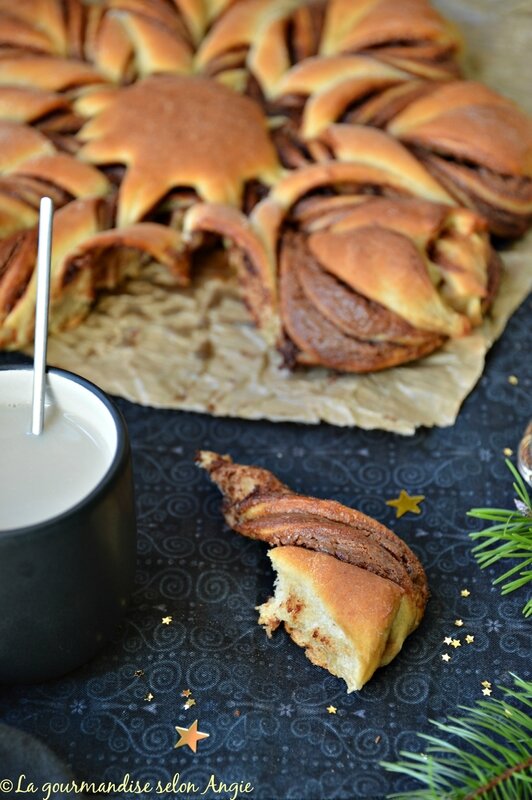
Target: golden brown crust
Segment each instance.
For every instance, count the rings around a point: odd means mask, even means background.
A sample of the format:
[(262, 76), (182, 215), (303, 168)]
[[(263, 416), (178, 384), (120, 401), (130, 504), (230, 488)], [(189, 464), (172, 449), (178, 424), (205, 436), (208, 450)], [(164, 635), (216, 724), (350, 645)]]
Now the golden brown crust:
[(400, 315), (416, 327), (449, 336), (460, 336), (471, 330), (468, 320), (443, 303), (429, 275), (426, 262), (410, 239), (390, 229), (374, 224), (341, 232), (320, 232), (310, 235), (308, 244), (310, 251), (323, 267), (356, 291)]
[[(203, 78), (171, 76), (158, 76), (146, 79), (119, 93), (102, 112), (82, 129), (80, 136), (86, 143), (79, 156), (95, 164), (122, 163), (128, 167), (119, 192), (118, 223), (123, 225), (140, 220), (174, 186), (194, 187), (204, 200), (239, 206), (245, 181), (255, 177), (269, 184), (279, 175), (279, 165), (259, 109), (251, 100), (236, 95), (224, 87)], [(231, 127), (225, 124), (228, 115), (232, 122)]]
[(31, 228), (37, 221), (38, 217), (38, 213), (36, 208), (28, 204), (24, 199), (2, 191), (2, 183), (0, 180), (0, 248), (2, 245), (3, 239), (20, 230)]
[(310, 660), (346, 680), (349, 691), (361, 688), (378, 666), (388, 663), (399, 651), (407, 635), (417, 627), (423, 615), (428, 597), (428, 588), (424, 570), (416, 557), (403, 541), (384, 526), (366, 515), (335, 502), (295, 494), (267, 470), (234, 464), (231, 458), (207, 451), (199, 451), (195, 462), (205, 470), (223, 493), (223, 513), (228, 524), (242, 535), (266, 542), (273, 548), (269, 554), (277, 574), (275, 595), (259, 608), (259, 620), (269, 636), (282, 622), (295, 642), (304, 648)]
[(30, 159), (54, 152), (54, 147), (47, 138), (34, 128), (11, 121), (0, 121), (0, 173), (8, 173), (21, 164)]
[(406, 42), (411, 43), (401, 49), (402, 56), (415, 58), (417, 49), (422, 45), (421, 58), (431, 57), (436, 60), (441, 57), (458, 50), (460, 41), (455, 28), (440, 16), (436, 10), (423, 0), (402, 0), (400, 5), (393, 0), (330, 0), (327, 6), (325, 29), (319, 51), (324, 54), (359, 51), (374, 48), (379, 49), (391, 44), (393, 49), (396, 42)]
[(36, 87), (40, 89), (52, 91), (61, 91), (75, 87), (96, 83), (101, 83), (105, 80), (102, 75), (90, 65), (76, 60), (53, 57), (25, 55), (15, 58), (6, 58), (0, 59), (0, 85)]
[(320, 135), (319, 140), (329, 148), (333, 157), (342, 163), (350, 163), (372, 168), (379, 171), (381, 176), (378, 185), (393, 187), (397, 192), (448, 205), (454, 205), (452, 197), (434, 178), (426, 168), (410, 153), (406, 147), (385, 132), (360, 125), (334, 124)]
[[(408, 0), (400, 5), (390, 0), (346, 0), (305, 2), (300, 0), (248, 0), (234, 5), (216, 21), (202, 43), (196, 57), (196, 66), (213, 74), (229, 55), (236, 56), (229, 63), (229, 69), (246, 66), (266, 99), (274, 96), (282, 77), (294, 64), (315, 56), (325, 57), (367, 52), (391, 63), (395, 60), (401, 68), (432, 79), (453, 76), (457, 71), (454, 55), (459, 50), (459, 38), (453, 28), (424, 0)], [(398, 47), (397, 42), (406, 43)]]
[(441, 184), (463, 205), (477, 210), (488, 222), (490, 231), (497, 236), (514, 238), (525, 234), (532, 222), (532, 178), (525, 176), (501, 175), (486, 168), (458, 162), (418, 149), (417, 153), (420, 160)]
[[(354, 140), (369, 146), (357, 154), (355, 162), (324, 161), (294, 171), (276, 185), (267, 199), (256, 205), (251, 220), (272, 259), (279, 258), (278, 297), (279, 311), (286, 333), (298, 349), (297, 362), (353, 371), (368, 371), (392, 366), (421, 357), (442, 344), (446, 336), (461, 336), (480, 323), (487, 306), (489, 273), (497, 271), (483, 220), (470, 211), (419, 199), (414, 195), (433, 192), (435, 184), (421, 167), (409, 182), (401, 179), (398, 164), (412, 158), (397, 142), (389, 146), (389, 137), (381, 132), (367, 132), (358, 128), (344, 132), (347, 126), (334, 126), (329, 139), (346, 159)], [(355, 307), (361, 295), (360, 313), (375, 309), (375, 328), (367, 323), (358, 335)], [(396, 317), (403, 319), (402, 336), (396, 327)], [(323, 270), (341, 283), (325, 281)], [(322, 187), (328, 189), (329, 195), (312, 194)], [(384, 319), (390, 322), (390, 332), (384, 329)], [(408, 188), (414, 197), (403, 197)]]
[[(517, 235), (532, 222), (531, 125), (512, 103), (476, 83), (455, 81), (460, 37), (426, 0), (273, 0), (102, 0), (95, 4), (74, 0), (0, 1), (0, 236), (10, 235), (35, 224), (39, 198), (48, 193), (58, 209), (80, 198), (107, 197), (121, 235), (103, 235), (101, 257), (114, 275), (138, 250), (156, 255), (182, 278), (188, 271), (190, 253), (217, 235), (228, 243), (246, 304), (269, 344), (277, 346), (295, 362), (358, 370), (381, 368), (415, 358), (480, 322), (497, 286), (498, 262), (488, 248), (486, 235), (466, 212), (442, 208), (460, 203), (481, 212), (497, 235)], [(71, 282), (62, 319), (78, 320), (94, 288), (84, 270), (84, 282)], [(158, 248), (145, 227), (146, 242), (136, 224), (169, 225)], [(72, 257), (89, 263), (100, 252), (92, 237), (86, 252)], [(17, 288), (12, 268), (13, 298), (26, 296), (23, 278)], [(438, 205), (403, 205), (396, 199), (418, 198)], [(384, 126), (397, 137), (368, 127)], [(79, 286), (79, 305), (72, 297)]]
[(26, 86), (0, 86), (0, 119), (29, 123), (35, 122), (39, 118), (57, 110), (69, 108), (69, 104), (65, 97), (55, 93)]
[(408, 74), (367, 56), (356, 55), (352, 56), (338, 56), (309, 58), (297, 64), (284, 74), (278, 82), (272, 95), (276, 102), (276, 107), (283, 111), (286, 103), (289, 111), (294, 105), (293, 98), (302, 98), (298, 104), (303, 107), (300, 114), (299, 132), (304, 139), (309, 139), (317, 136), (331, 124), (340, 119), (348, 107), (375, 95), (379, 96), (383, 90), (409, 80)]
[[(99, 230), (108, 216), (105, 212), (106, 203), (103, 199), (90, 199), (74, 200), (54, 214), (53, 231), (53, 243), (50, 284), (51, 305), (50, 316), (50, 330), (72, 318), (66, 297), (76, 308), (83, 307), (86, 313), (95, 296), (89, 280), (70, 287), (70, 294), (65, 293), (63, 266), (65, 259), (75, 246)], [(35, 265), (37, 241), (35, 229), (18, 233), (20, 244), (6, 261), (0, 283), (0, 313), (3, 318), (0, 330), (0, 343), (5, 347), (16, 349), (32, 339), (34, 325), (36, 281)]]
[(338, 370), (364, 373), (384, 369), (414, 360), (428, 354), (441, 345), (444, 340), (440, 337), (430, 337), (415, 344), (405, 345), (382, 339), (368, 340), (345, 334), (336, 321), (332, 322), (317, 309), (308, 299), (298, 278), (297, 270), (293, 266), (293, 259), (298, 259), (299, 253), (292, 251), (288, 242), (281, 251), (280, 280), (281, 313), (285, 330), (298, 349), (297, 362), (306, 365), (321, 365)]
[(244, 471), (240, 465), (234, 463), (229, 455), (223, 455), (210, 451), (199, 451), (196, 456), (197, 465), (206, 470), (211, 478), (217, 485), (224, 496), (228, 498), (230, 503), (238, 503), (261, 491), (273, 491), (280, 494), (284, 492), (291, 493), (290, 489), (286, 486), (269, 471), (258, 467), (246, 467)]
[(532, 176), (532, 124), (513, 103), (482, 84), (470, 81), (456, 81), (433, 86), (431, 92), (411, 104), (396, 116), (388, 126), (388, 131), (402, 141), (484, 166), (500, 174)]
[[(409, 184), (402, 182), (394, 154), (407, 163), (413, 158), (396, 142), (390, 148), (388, 135), (374, 131), (366, 140), (375, 147), (359, 152), (357, 163), (325, 161), (294, 171), (278, 183), (251, 214), (251, 226), (241, 214), (226, 215), (214, 206), (203, 204), (192, 207), (185, 217), (185, 228), (191, 232), (209, 230), (230, 238), (240, 251), (240, 265), (244, 293), (256, 321), (270, 333), (279, 329), (279, 319), (286, 334), (297, 349), (288, 362), (362, 372), (382, 369), (416, 359), (438, 348), (448, 336), (462, 336), (480, 322), (491, 301), (499, 267), (490, 247), (483, 220), (468, 210), (406, 196), (385, 196), (407, 186), (414, 192), (430, 194), (435, 185), (421, 167)], [(345, 126), (334, 126), (330, 139), (340, 151), (351, 144), (349, 135), (342, 141)], [(364, 129), (353, 129), (353, 140), (365, 143)], [(282, 352), (286, 352), (286, 339), (277, 339)], [(312, 194), (323, 186), (330, 194)]]
[(510, 101), (479, 83), (466, 81), (456, 81), (445, 84), (429, 86), (418, 99), (414, 99), (388, 122), (387, 128), (392, 134), (411, 147), (430, 172), (461, 203), (476, 209), (486, 217), (493, 232), (500, 236), (516, 236), (522, 234), (532, 222), (532, 122)]
[(267, 470), (234, 464), (231, 458), (207, 451), (199, 451), (195, 462), (206, 471), (224, 494), (223, 512), (228, 524), (236, 531), (248, 537), (263, 540), (272, 545), (296, 545), (329, 554), (391, 580), (412, 596), (421, 618), (428, 596), (426, 577), (419, 561), (405, 543), (384, 526), (366, 515), (335, 502), (302, 496), (294, 493)]
[(81, 269), (89, 269), (93, 274), (92, 283), (95, 289), (104, 287), (110, 289), (114, 288), (120, 283), (124, 276), (119, 254), (129, 251), (136, 251), (166, 266), (174, 276), (178, 285), (185, 286), (190, 283), (190, 260), (185, 250), (182, 236), (176, 231), (168, 227), (153, 223), (146, 222), (100, 232), (86, 239), (68, 254), (63, 263), (64, 281), (71, 280), (73, 274)]
[(275, 596), (259, 607), (259, 624), (265, 626), (268, 636), (282, 622), (294, 642), (305, 648), (305, 653), (311, 662), (346, 680), (348, 692), (360, 689), (371, 677), (377, 668), (390, 662), (400, 649), (405, 638), (412, 629), (412, 617), (408, 597), (396, 584), (323, 553), (313, 552), (298, 547), (285, 546), (272, 549), (268, 554), (277, 573)]
[(0, 4), (0, 41), (7, 43), (13, 48), (22, 48), (27, 50), (60, 55), (67, 55), (68, 43), (64, 4), (58, 0), (27, 0), (17, 3), (10, 0), (3, 0)]
[(10, 173), (14, 175), (26, 176), (40, 180), (49, 184), (56, 185), (68, 192), (73, 197), (103, 196), (109, 192), (111, 186), (103, 173), (65, 153), (56, 153), (48, 155), (41, 155), (25, 160)]
[(403, 318), (381, 305), (354, 291), (322, 268), (307, 249), (300, 245), (294, 264), (298, 279), (304, 294), (311, 304), (325, 317), (345, 334), (366, 341), (390, 341), (400, 344), (423, 344), (431, 341), (437, 347), (441, 342), (441, 337), (415, 328)]
[(196, 203), (185, 213), (183, 221), (183, 232), (189, 243), (197, 233), (213, 233), (231, 242), (233, 262), (237, 270), (245, 301), (255, 322), (260, 328), (266, 340), (273, 346), (280, 340), (280, 323), (277, 313), (277, 281), (274, 264), (260, 238), (250, 225), (247, 218), (236, 209), (212, 203)]
[[(142, 223), (119, 229), (101, 230), (109, 227), (112, 221), (112, 208), (108, 201), (91, 198), (70, 203), (55, 214), (53, 235), (54, 245), (52, 264), (50, 330), (57, 330), (80, 320), (87, 314), (99, 289), (115, 289), (126, 276), (139, 268), (147, 256), (167, 266), (180, 286), (188, 285), (190, 264), (180, 234), (171, 228), (153, 223)], [(0, 318), (3, 322), (2, 343), (10, 347), (20, 346), (23, 337), (32, 334), (35, 294), (36, 229), (16, 234), (2, 242), (0, 254)]]
[(111, 0), (98, 18), (92, 21), (92, 28), (89, 46), (91, 59), (102, 72), (112, 80), (119, 82), (127, 82), (153, 74), (165, 72), (183, 73), (191, 71), (192, 50), (187, 31), (176, 12), (157, 0), (132, 2), (132, 0)]
[(0, 245), (0, 321), (3, 322), (12, 310), (25, 290), (33, 272), (37, 245), (37, 230), (18, 232), (3, 239)]
[[(317, 17), (318, 29), (321, 16), (320, 3), (309, 4), (308, 10), (301, 7), (305, 4), (300, 0), (249, 0), (232, 5), (215, 23), (199, 47), (196, 57), (196, 67), (208, 71), (226, 54), (237, 54), (237, 62), (232, 62), (231, 67), (247, 65), (259, 83), (263, 92), (268, 94), (278, 79), (290, 65), (293, 53), (304, 53), (305, 57), (315, 54), (319, 33), (312, 33), (313, 22), (308, 17)], [(306, 46), (301, 46), (302, 41), (306, 41)]]

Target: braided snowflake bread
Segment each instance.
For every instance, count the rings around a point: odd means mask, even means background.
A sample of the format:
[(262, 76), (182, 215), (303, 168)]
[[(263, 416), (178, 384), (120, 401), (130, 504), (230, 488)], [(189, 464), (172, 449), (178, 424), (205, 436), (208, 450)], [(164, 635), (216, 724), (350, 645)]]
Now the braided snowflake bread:
[[(374, 371), (414, 360), (435, 350), (449, 337), (463, 336), (480, 323), (497, 290), (501, 263), (490, 243), (485, 220), (471, 210), (454, 206), (450, 196), (403, 146), (383, 132), (359, 126), (335, 125), (330, 128), (325, 140), (336, 156), (291, 171), (255, 206), (249, 218), (239, 217), (231, 227), (215, 208), (200, 203), (186, 212), (185, 229), (190, 233), (215, 230), (236, 240), (235, 251), (245, 296), (259, 326), (274, 337), (288, 364), (321, 365), (344, 371), (363, 372)], [(234, 230), (238, 226), (243, 230), (239, 237)]]
[(321, 365), (342, 371), (369, 372), (418, 359), (481, 323), (496, 293), (500, 265), (489, 236), (521, 236), (532, 223), (532, 130), (530, 120), (512, 103), (481, 84), (459, 79), (460, 36), (426, 0), (109, 0), (91, 4), (76, 0), (0, 1), (0, 348), (24, 348), (32, 339), (35, 233), (40, 196), (51, 195), (57, 209), (51, 318), (52, 331), (80, 324), (101, 292), (114, 289), (152, 258), (169, 268), (179, 287), (189, 282), (194, 252), (222, 243), (228, 247), (249, 312), (268, 343), (281, 351), (288, 366)]
[(242, 535), (263, 541), (270, 545), (269, 557), (277, 574), (274, 596), (259, 607), (259, 624), (263, 625), (268, 636), (282, 623), (293, 640), (302, 647), (310, 660), (346, 681), (348, 692), (360, 689), (371, 677), (376, 669), (389, 663), (399, 652), (406, 637), (420, 624), (428, 598), (427, 578), (420, 562), (404, 542), (388, 529), (370, 517), (336, 502), (307, 497), (294, 493), (267, 470), (234, 464), (230, 457), (202, 450), (197, 457), (197, 464), (206, 471), (223, 494), (223, 513), (228, 525)]

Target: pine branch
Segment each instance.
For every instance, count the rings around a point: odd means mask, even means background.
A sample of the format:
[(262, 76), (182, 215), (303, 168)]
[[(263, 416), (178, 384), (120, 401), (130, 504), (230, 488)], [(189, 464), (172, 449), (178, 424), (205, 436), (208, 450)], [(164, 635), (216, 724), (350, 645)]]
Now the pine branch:
[(445, 722), (430, 721), (446, 738), (424, 734), (417, 734), (427, 745), (425, 753), (400, 752), (404, 760), (395, 763), (381, 762), (384, 769), (414, 778), (425, 787), (388, 796), (397, 800), (475, 800), (521, 800), (532, 797), (532, 758), (530, 751), (532, 732), (532, 718), (529, 711), (532, 707), (532, 684), (513, 675), (515, 688), (498, 687), (505, 696), (504, 700), (493, 698), (477, 701), (473, 708), (459, 706), (467, 714), (461, 718), (451, 717)]
[[(514, 510), (487, 508), (476, 508), (469, 511), (468, 516), (496, 523), (485, 529), (468, 535), (475, 541), (480, 541), (472, 551), (479, 565), (482, 569), (507, 560), (518, 562), (493, 581), (493, 585), (498, 585), (506, 581), (501, 589), (501, 594), (505, 595), (524, 587), (532, 580), (532, 503), (525, 484), (520, 474), (510, 461), (505, 461), (514, 478), (513, 489), (517, 496)], [(527, 617), (532, 616), (532, 598), (523, 607), (523, 614)]]

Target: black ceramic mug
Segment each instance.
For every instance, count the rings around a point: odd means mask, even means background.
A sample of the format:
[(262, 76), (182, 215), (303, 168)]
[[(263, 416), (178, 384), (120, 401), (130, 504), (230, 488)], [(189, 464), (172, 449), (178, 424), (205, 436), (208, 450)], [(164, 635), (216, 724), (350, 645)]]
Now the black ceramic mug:
[(29, 433), (32, 371), (26, 367), (0, 368), (0, 683), (43, 681), (66, 673), (90, 659), (110, 637), (126, 610), (133, 584), (136, 558), (136, 525), (129, 439), (123, 416), (102, 391), (85, 379), (63, 370), (49, 369), (47, 375), (47, 397), (43, 432), (38, 438)]

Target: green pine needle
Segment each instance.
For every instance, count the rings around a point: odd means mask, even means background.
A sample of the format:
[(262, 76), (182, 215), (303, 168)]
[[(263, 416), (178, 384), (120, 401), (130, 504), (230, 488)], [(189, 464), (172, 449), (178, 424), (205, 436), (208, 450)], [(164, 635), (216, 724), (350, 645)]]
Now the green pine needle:
[[(503, 584), (501, 588), (501, 594), (505, 595), (525, 587), (532, 579), (532, 515), (532, 503), (525, 484), (520, 474), (510, 461), (505, 461), (514, 478), (513, 489), (517, 496), (520, 507), (513, 510), (490, 508), (475, 508), (468, 511), (468, 516), (495, 523), (484, 530), (468, 534), (471, 539), (479, 542), (472, 551), (479, 566), (483, 569), (506, 560), (517, 562), (493, 581), (493, 585)], [(525, 617), (532, 616), (532, 598), (525, 603), (523, 610)]]
[(504, 693), (505, 699), (478, 700), (473, 708), (459, 706), (467, 714), (462, 717), (451, 717), (445, 722), (430, 721), (446, 738), (424, 734), (417, 734), (425, 743), (425, 753), (400, 752), (404, 760), (395, 763), (381, 762), (384, 769), (414, 778), (424, 787), (388, 796), (397, 800), (482, 800), (522, 800), (532, 797), (532, 718), (529, 711), (532, 707), (532, 684), (512, 674), (515, 688), (497, 687)]

